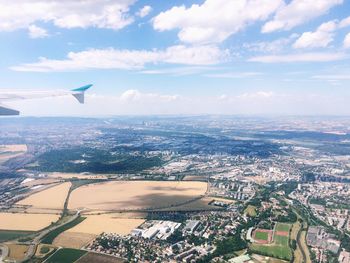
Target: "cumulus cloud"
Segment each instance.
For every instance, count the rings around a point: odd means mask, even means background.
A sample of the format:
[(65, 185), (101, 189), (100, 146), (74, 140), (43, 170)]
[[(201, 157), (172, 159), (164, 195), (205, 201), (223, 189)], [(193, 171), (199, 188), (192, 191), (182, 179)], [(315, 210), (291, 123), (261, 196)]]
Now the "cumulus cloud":
[(350, 26), (350, 16), (346, 18), (345, 18), (340, 21), (339, 26), (340, 28), (344, 28)]
[(108, 0), (76, 0), (72, 1), (66, 0), (18, 0), (14, 1), (4, 0), (0, 0), (0, 31), (11, 31), (22, 28), (26, 28), (38, 21), (43, 22), (51, 22), (58, 27), (63, 28), (84, 28), (91, 27), (115, 29), (115, 30), (123, 28), (133, 22), (133, 18), (128, 15), (129, 8), (136, 0), (118, 0), (114, 1)]
[(277, 55), (257, 56), (249, 59), (247, 60), (251, 62), (272, 63), (284, 63), (305, 62), (326, 62), (342, 60), (343, 60), (349, 57), (346, 54), (342, 53), (327, 53), (323, 52), (325, 53), (307, 53), (289, 54)]
[(17, 66), (11, 67), (12, 70), (19, 71), (47, 72), (54, 71), (69, 71), (95, 69), (142, 69), (146, 64), (167, 63), (172, 64), (195, 65), (211, 65), (220, 63), (227, 60), (229, 57), (229, 50), (221, 50), (217, 47), (213, 46), (187, 47), (182, 45), (177, 46), (171, 46), (164, 50), (154, 50), (150, 51), (144, 50), (122, 50), (110, 48), (111, 49), (94, 49), (78, 52), (72, 52), (68, 53), (67, 58), (62, 60), (57, 60), (41, 57), (38, 62), (25, 64)]
[(346, 48), (350, 48), (350, 33), (348, 33), (345, 37), (344, 41), (343, 42), (344, 47)]
[(296, 41), (293, 45), (294, 48), (308, 48), (323, 47), (327, 47), (334, 39), (334, 31), (337, 29), (338, 25), (336, 21), (330, 21), (325, 23), (324, 23), (319, 26), (316, 31), (312, 32), (304, 32)]
[(142, 18), (147, 16), (152, 11), (152, 7), (147, 5), (145, 6), (138, 11), (136, 15)]
[(271, 21), (267, 21), (262, 28), (262, 32), (265, 33), (282, 30), (289, 30), (295, 27), (327, 13), (334, 6), (342, 4), (344, 0), (293, 0), (288, 4), (286, 4), (279, 8)]
[(44, 38), (48, 36), (48, 35), (47, 31), (43, 28), (39, 27), (35, 25), (31, 25), (28, 27), (28, 31), (29, 37), (34, 39), (37, 38)]
[(162, 12), (153, 19), (153, 28), (160, 31), (179, 29), (178, 37), (182, 42), (191, 43), (218, 43), (223, 41), (233, 34), (234, 34), (257, 21), (261, 21), (265, 20), (281, 6), (283, 2), (282, 0), (207, 0), (201, 5), (195, 4), (188, 8), (184, 6), (176, 6), (166, 11)]

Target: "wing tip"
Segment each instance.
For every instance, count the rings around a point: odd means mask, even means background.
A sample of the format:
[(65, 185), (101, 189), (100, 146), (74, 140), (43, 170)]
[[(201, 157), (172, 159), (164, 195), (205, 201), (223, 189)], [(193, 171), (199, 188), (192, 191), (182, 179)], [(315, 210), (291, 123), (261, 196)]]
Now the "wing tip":
[(81, 87), (71, 90), (71, 91), (76, 92), (84, 92), (93, 86), (93, 84), (87, 84), (89, 85), (85, 85)]

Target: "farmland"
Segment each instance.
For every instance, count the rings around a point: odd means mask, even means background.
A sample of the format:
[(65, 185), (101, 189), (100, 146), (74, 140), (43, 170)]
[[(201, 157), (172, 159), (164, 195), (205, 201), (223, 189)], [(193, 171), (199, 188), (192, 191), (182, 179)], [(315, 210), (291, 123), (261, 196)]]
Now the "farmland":
[(58, 235), (72, 227), (73, 227), (78, 224), (82, 222), (82, 221), (86, 219), (82, 217), (79, 217), (74, 220), (70, 222), (67, 224), (61, 226), (50, 232), (43, 238), (42, 242), (46, 244), (51, 244)]
[(27, 214), (21, 213), (0, 213), (0, 229), (4, 230), (8, 230), (31, 231), (37, 231), (44, 228), (48, 226), (53, 222), (57, 221), (59, 217), (58, 215), (50, 214), (33, 214), (25, 213)]
[(68, 207), (70, 209), (85, 208), (91, 210), (113, 211), (124, 210), (133, 210), (151, 208), (155, 209), (158, 208), (169, 207), (187, 202), (205, 194), (207, 188), (207, 184), (203, 182), (176, 182), (154, 181), (112, 181), (105, 183), (101, 183), (86, 185), (72, 191)]
[(9, 244), (5, 246), (7, 246), (9, 250), (9, 252), (8, 259), (15, 260), (15, 261), (19, 261), (23, 259), (27, 250), (28, 250), (28, 246), (27, 245)]
[(0, 230), (0, 242), (6, 241), (18, 238), (33, 233), (32, 231), (20, 231), (4, 230)]
[(71, 184), (70, 182), (66, 182), (49, 188), (37, 193), (33, 194), (26, 198), (18, 202), (17, 205), (29, 206), (30, 207), (36, 209), (55, 209), (59, 210), (63, 209), (64, 203), (66, 199)]
[(89, 263), (93, 262), (106, 263), (120, 263), (125, 262), (124, 260), (116, 258), (116, 257), (109, 256), (95, 253), (91, 253), (89, 252), (80, 258), (77, 262), (78, 263)]
[(62, 233), (55, 238), (53, 242), (53, 245), (57, 247), (74, 248), (79, 249), (81, 248), (96, 237), (96, 235), (92, 234), (85, 233), (69, 232), (67, 231)]
[(5, 162), (10, 159), (18, 156), (25, 153), (27, 151), (27, 147), (28, 146), (19, 144), (17, 145), (0, 145), (0, 164)]
[(93, 234), (97, 235), (103, 232), (107, 232), (116, 233), (121, 235), (125, 235), (130, 234), (131, 230), (142, 224), (144, 221), (143, 219), (121, 218), (116, 217), (116, 215), (112, 214), (105, 214), (103, 215), (89, 215), (83, 222), (68, 230), (67, 232), (75, 232), (82, 233)]
[(48, 263), (70, 263), (74, 262), (88, 252), (80, 250), (75, 249), (63, 248), (64, 249), (60, 249), (56, 252), (50, 257), (45, 261)]

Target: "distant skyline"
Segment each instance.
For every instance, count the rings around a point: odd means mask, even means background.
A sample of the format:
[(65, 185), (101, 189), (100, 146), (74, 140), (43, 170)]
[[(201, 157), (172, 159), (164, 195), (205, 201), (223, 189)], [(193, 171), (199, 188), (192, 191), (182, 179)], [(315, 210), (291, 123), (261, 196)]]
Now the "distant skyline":
[(58, 98), (13, 102), (6, 103), (20, 109), (23, 116), (91, 116), (169, 114), (203, 114), (350, 115), (350, 0), (214, 0), (174, 1), (98, 0), (75, 1), (63, 0), (0, 0), (0, 89), (11, 90), (44, 90), (71, 89), (91, 83), (95, 85), (87, 95), (85, 105), (80, 105), (72, 98)]

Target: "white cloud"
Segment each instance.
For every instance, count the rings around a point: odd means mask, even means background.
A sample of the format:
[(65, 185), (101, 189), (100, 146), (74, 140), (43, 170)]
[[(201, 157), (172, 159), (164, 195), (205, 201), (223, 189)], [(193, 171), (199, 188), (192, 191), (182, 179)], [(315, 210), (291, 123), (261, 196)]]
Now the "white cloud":
[(252, 62), (273, 63), (284, 63), (305, 62), (326, 62), (342, 60), (349, 58), (346, 54), (342, 53), (298, 53), (296, 54), (272, 55), (264, 56), (258, 56), (248, 59), (248, 61)]
[(231, 78), (235, 79), (244, 78), (250, 78), (263, 75), (263, 73), (259, 72), (227, 72), (225, 73), (220, 73), (208, 74), (204, 75), (207, 77), (216, 78)]
[(345, 37), (343, 43), (344, 47), (346, 48), (350, 48), (350, 33), (348, 33)]
[(145, 17), (152, 11), (152, 7), (147, 5), (145, 6), (138, 11), (136, 15), (142, 18)]
[(25, 64), (17, 66), (11, 67), (12, 70), (19, 71), (45, 72), (56, 71), (88, 70), (89, 69), (141, 69), (147, 64), (166, 63), (173, 64), (196, 65), (211, 65), (220, 63), (226, 61), (229, 57), (229, 52), (226, 50), (221, 50), (217, 47), (211, 46), (187, 47), (182, 45), (172, 46), (164, 50), (154, 50), (150, 51), (144, 50), (120, 50), (111, 48), (109, 49), (93, 49), (85, 51), (68, 53), (67, 58), (62, 60), (46, 59), (48, 58), (41, 57), (38, 62)]
[[(197, 94), (190, 96), (170, 94), (164, 94), (156, 92), (150, 92), (142, 90), (127, 90), (118, 95), (96, 95), (89, 93), (86, 96), (86, 104), (82, 105), (76, 102), (73, 97), (60, 97), (44, 99), (19, 101), (11, 103), (12, 107), (20, 109), (23, 115), (32, 116), (73, 116), (108, 116), (117, 115), (184, 114), (242, 114), (246, 115), (251, 114), (297, 115), (314, 114), (318, 115), (329, 114), (350, 114), (350, 110), (347, 97), (335, 93), (334, 90), (325, 91), (326, 93), (311, 94), (307, 91), (302, 92), (298, 91), (285, 93), (280, 93), (270, 90), (248, 90), (245, 92), (231, 93), (235, 91), (232, 88), (227, 95), (223, 95), (212, 93), (211, 95)], [(45, 112), (41, 111), (45, 107)]]
[(179, 99), (179, 95), (165, 95), (154, 93), (143, 93), (137, 90), (128, 90), (124, 92), (123, 92), (120, 97), (119, 97), (121, 101), (126, 102), (145, 102), (149, 103), (158, 102), (169, 102), (174, 101)]
[(335, 74), (331, 75), (318, 75), (312, 76), (312, 79), (329, 80), (337, 81), (344, 80), (350, 80), (350, 75), (346, 74)]
[(282, 51), (285, 47), (289, 45), (298, 35), (297, 34), (293, 34), (290, 36), (285, 38), (281, 38), (276, 40), (270, 41), (264, 41), (249, 43), (245, 43), (243, 44), (243, 48), (254, 52), (275, 53)]
[(55, 25), (62, 28), (84, 28), (91, 27), (115, 29), (120, 29), (132, 23), (133, 19), (128, 14), (129, 6), (133, 4), (136, 0), (77, 0), (73, 1), (65, 0), (18, 0), (14, 1), (4, 0), (0, 0), (0, 31), (11, 31), (22, 28), (26, 28), (38, 21), (43, 22), (51, 22)]
[(248, 93), (244, 93), (238, 96), (237, 97), (237, 98), (244, 99), (267, 99), (278, 96), (273, 92), (269, 91), (257, 91), (259, 92)]
[(331, 8), (335, 6), (343, 3), (343, 0), (292, 0), (289, 4), (282, 6), (276, 13), (271, 21), (269, 21), (263, 26), (262, 31), (263, 33), (267, 33), (280, 30), (289, 30), (296, 26), (300, 25), (322, 15), (326, 14)]
[(39, 27), (35, 25), (30, 25), (28, 28), (28, 33), (30, 37), (31, 38), (35, 39), (36, 38), (43, 38), (48, 36), (48, 35), (47, 31), (43, 28)]
[(334, 31), (337, 29), (338, 25), (335, 21), (330, 21), (320, 25), (315, 32), (304, 32), (296, 41), (293, 45), (294, 48), (308, 48), (323, 47), (327, 47), (334, 39)]
[(178, 36), (181, 41), (188, 43), (218, 43), (223, 41), (231, 35), (236, 33), (254, 22), (266, 20), (283, 2), (282, 0), (207, 0), (201, 5), (195, 4), (188, 8), (184, 6), (176, 6), (166, 11), (161, 13), (153, 19), (153, 28), (160, 31), (180, 29)]
[(143, 74), (154, 75), (164, 74), (174, 76), (181, 76), (197, 74), (204, 72), (215, 70), (217, 70), (217, 67), (201, 66), (184, 66), (180, 67), (164, 68), (151, 69), (143, 70), (139, 72)]
[(346, 18), (345, 18), (340, 21), (339, 26), (340, 28), (344, 28), (350, 26), (350, 16)]

